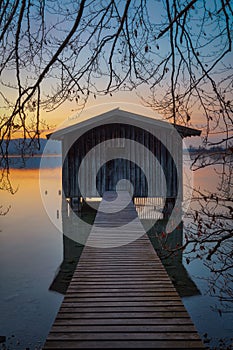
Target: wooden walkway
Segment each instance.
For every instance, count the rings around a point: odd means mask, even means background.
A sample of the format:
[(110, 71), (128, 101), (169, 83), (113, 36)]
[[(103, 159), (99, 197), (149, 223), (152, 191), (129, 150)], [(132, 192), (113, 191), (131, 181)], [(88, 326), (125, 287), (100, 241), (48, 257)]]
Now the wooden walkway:
[[(115, 214), (103, 214), (111, 206), (111, 202), (105, 201), (111, 199), (112, 193), (107, 191), (101, 204), (89, 238), (89, 243), (100, 245), (105, 242), (109, 248), (94, 247), (86, 246), (83, 251), (79, 262), (56, 319), (44, 345), (44, 349), (115, 348), (148, 348), (171, 349), (205, 349), (192, 322), (157, 255), (154, 250), (137, 216), (134, 205), (131, 201), (125, 210)], [(127, 242), (132, 235), (140, 238), (126, 245), (115, 247), (110, 247), (113, 241), (114, 245), (118, 240)], [(127, 204), (129, 200), (129, 194), (122, 191), (122, 199)], [(111, 238), (106, 240), (106, 232), (103, 225), (108, 229)], [(127, 223), (129, 218), (133, 219), (131, 226)], [(125, 223), (124, 229), (120, 226)]]

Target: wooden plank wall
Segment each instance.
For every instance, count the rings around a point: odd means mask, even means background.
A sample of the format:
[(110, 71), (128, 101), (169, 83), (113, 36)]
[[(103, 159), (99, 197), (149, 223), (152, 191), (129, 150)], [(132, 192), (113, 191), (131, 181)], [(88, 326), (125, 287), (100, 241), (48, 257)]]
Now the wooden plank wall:
[[(204, 347), (192, 322), (155, 251), (152, 246), (138, 218), (132, 201), (128, 206), (129, 194), (125, 192), (121, 194), (121, 203), (111, 202), (113, 194), (109, 192), (104, 194), (104, 199), (101, 203), (94, 225), (90, 234), (88, 243), (92, 245), (85, 247), (63, 302), (45, 344), (43, 349), (117, 348), (198, 349), (203, 349)], [(124, 203), (128, 209), (119, 211), (116, 215), (104, 214), (112, 205), (116, 211)], [(141, 237), (126, 245), (121, 245), (130, 237)]]
[[(172, 134), (170, 129), (158, 130), (154, 130), (154, 134), (159, 138), (155, 138), (147, 131), (133, 125), (118, 123), (114, 124), (108, 124), (99, 126), (88, 131), (77, 140), (70, 149), (63, 167), (63, 187), (67, 197), (81, 197), (77, 176), (81, 162), (84, 157), (91, 149), (95, 149), (90, 160), (81, 172), (80, 181), (83, 197), (91, 197), (102, 196), (105, 191), (114, 190), (114, 186), (119, 179), (126, 178), (130, 180), (134, 187), (134, 197), (148, 197), (147, 188), (150, 187), (151, 191), (150, 196), (157, 197), (165, 196), (160, 190), (165, 186), (167, 190), (166, 196), (173, 198), (177, 196), (178, 179), (182, 185), (182, 162), (179, 161), (179, 169), (176, 168), (169, 153), (159, 139), (163, 134), (164, 143), (169, 144), (172, 148), (173, 153), (177, 159), (182, 159), (182, 146), (181, 139), (177, 139), (176, 134)], [(118, 155), (119, 158), (136, 159), (143, 168), (148, 170), (149, 175), (147, 187), (145, 177), (139, 167), (132, 162), (116, 159), (106, 163), (99, 172), (101, 162), (109, 155)], [(154, 168), (152, 159), (154, 158), (153, 153), (159, 162)], [(108, 147), (100, 147), (100, 142), (108, 141)], [(163, 168), (166, 178), (165, 185), (164, 183)], [(136, 141), (133, 145), (129, 143), (129, 140)], [(62, 143), (66, 144), (65, 138)], [(152, 153), (146, 151), (148, 148)], [(141, 145), (145, 146), (144, 150)], [(96, 189), (99, 189), (99, 194)]]

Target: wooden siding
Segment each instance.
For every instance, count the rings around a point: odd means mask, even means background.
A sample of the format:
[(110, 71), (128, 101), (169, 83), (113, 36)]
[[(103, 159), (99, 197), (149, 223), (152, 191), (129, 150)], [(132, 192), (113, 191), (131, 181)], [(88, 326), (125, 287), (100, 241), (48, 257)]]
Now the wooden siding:
[[(154, 130), (153, 133), (156, 137), (147, 131), (133, 125), (119, 123), (111, 124), (101, 125), (86, 132), (73, 144), (65, 158), (63, 168), (63, 186), (66, 197), (95, 197), (102, 196), (105, 191), (114, 190), (119, 179), (127, 179), (133, 184), (135, 197), (148, 197), (148, 189), (150, 189), (149, 197), (163, 197), (176, 198), (178, 191), (178, 186), (182, 187), (182, 147), (181, 138), (177, 138), (176, 133), (172, 133), (170, 129), (158, 130)], [(80, 187), (78, 181), (78, 174), (82, 160), (90, 150), (92, 155), (80, 173)], [(164, 145), (164, 142), (171, 147), (174, 156), (178, 165), (177, 169), (174, 160)], [(107, 147), (101, 147), (100, 142), (107, 141)], [(108, 155), (119, 158), (107, 161)], [(163, 132), (163, 144), (159, 139)], [(143, 169), (149, 174), (146, 179)], [(162, 191), (163, 187), (167, 189), (166, 194)], [(154, 158), (158, 161), (155, 167)], [(138, 165), (133, 161), (129, 159), (137, 161)], [(182, 189), (179, 196), (182, 197)], [(137, 141), (133, 143), (129, 140)], [(83, 190), (81, 195), (80, 188)], [(67, 142), (63, 140), (64, 145)], [(99, 165), (105, 163), (102, 167)]]

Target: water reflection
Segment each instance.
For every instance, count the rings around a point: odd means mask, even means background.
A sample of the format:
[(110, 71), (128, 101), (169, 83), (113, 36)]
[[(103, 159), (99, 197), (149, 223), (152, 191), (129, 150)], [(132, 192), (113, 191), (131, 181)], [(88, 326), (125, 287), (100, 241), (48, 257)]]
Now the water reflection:
[[(67, 277), (72, 276), (72, 271), (65, 275), (61, 285), (56, 281), (63, 278), (59, 273), (59, 265), (64, 272), (70, 267), (74, 268), (80, 255), (82, 247), (78, 246), (63, 235), (49, 220), (40, 197), (38, 169), (13, 169), (11, 175), (13, 185), (19, 188), (15, 195), (5, 192), (1, 192), (1, 204), (5, 207), (11, 205), (10, 211), (5, 217), (1, 217), (0, 234), (0, 323), (1, 327), (0, 335), (8, 337), (6, 345), (11, 350), (28, 348), (32, 349), (43, 344), (53, 322), (63, 298), (60, 292), (64, 292), (67, 285)], [(202, 261), (197, 260), (188, 265), (183, 261), (184, 268), (181, 263), (181, 255), (177, 255), (177, 259), (169, 262), (170, 268), (178, 277), (178, 285), (181, 278), (185, 281), (182, 287), (188, 293), (189, 288), (185, 287), (191, 283), (190, 293), (191, 297), (184, 297), (183, 301), (200, 334), (208, 333), (208, 336), (214, 339), (212, 345), (216, 345), (221, 337), (232, 338), (232, 314), (226, 314), (220, 315), (211, 309), (217, 303), (205, 293), (207, 287), (206, 282), (202, 277), (208, 276), (209, 272), (203, 265)], [(46, 179), (46, 197), (51, 203), (55, 220), (61, 220), (62, 216), (61, 208), (62, 200), (60, 183), (61, 173), (61, 168), (52, 168), (42, 170)], [(215, 177), (207, 169), (203, 169), (198, 173), (194, 173), (194, 179), (196, 186), (202, 186), (209, 189), (216, 187)], [(157, 221), (158, 228), (154, 227), (154, 231), (149, 232), (152, 242), (157, 231), (162, 231), (165, 224), (162, 219)], [(176, 240), (182, 239), (183, 226), (178, 228)], [(188, 276), (184, 277), (186, 268)], [(59, 210), (59, 218), (57, 218), (57, 210)], [(83, 216), (87, 214), (83, 210)]]
[[(166, 238), (166, 246), (169, 251), (175, 250), (183, 245), (183, 222), (172, 232), (165, 238), (163, 237), (168, 219), (163, 217), (161, 200), (155, 198), (150, 200), (149, 204), (143, 199), (138, 198), (135, 200), (137, 209), (140, 218), (145, 229), (148, 233), (149, 237), (154, 248), (159, 255), (174, 285), (181, 297), (199, 295), (200, 291), (188, 273), (183, 264), (182, 254), (182, 250), (177, 250), (177, 252), (166, 258), (168, 251), (164, 251), (165, 240)], [(66, 291), (82, 252), (83, 246), (80, 242), (86, 241), (90, 232), (91, 226), (94, 221), (96, 211), (84, 200), (78, 207), (75, 201), (67, 201), (63, 193), (62, 206), (63, 248), (63, 261), (59, 268), (58, 272), (49, 289), (65, 294)], [(158, 220), (152, 227), (151, 221)], [(98, 202), (91, 206), (98, 208)], [(79, 216), (80, 220), (75, 220), (75, 216)], [(146, 209), (142, 210), (144, 206)], [(146, 229), (150, 227), (149, 231)]]
[[(1, 192), (1, 205), (5, 207), (11, 206), (9, 213), (1, 218), (0, 229), (0, 336), (6, 336), (6, 347), (10, 349), (20, 349), (40, 347), (43, 343), (52, 324), (62, 300), (62, 294), (52, 293), (48, 290), (57, 268), (62, 258), (62, 235), (50, 222), (41, 201), (39, 189), (39, 176), (38, 169), (12, 169), (11, 174), (12, 184), (19, 189), (14, 195), (6, 191)], [(61, 169), (45, 170), (48, 183), (48, 196), (55, 196), (59, 199), (57, 190), (59, 185), (56, 180)]]
[(62, 216), (63, 240), (63, 260), (59, 267), (56, 275), (52, 283), (48, 289), (54, 291), (65, 294), (77, 265), (84, 247), (79, 241), (78, 239), (74, 240), (69, 237), (85, 237), (87, 238), (90, 232), (90, 228), (94, 221), (96, 212), (86, 205), (82, 206), (82, 210), (78, 213), (82, 219), (89, 223), (90, 227), (85, 224), (81, 225), (81, 220), (78, 224), (72, 217), (76, 215), (75, 211), (68, 211), (69, 205), (63, 197), (61, 210)]
[(76, 242), (64, 235), (63, 236), (63, 260), (59, 267), (55, 277), (51, 284), (49, 288), (50, 291), (55, 291), (64, 295), (66, 292), (81, 255), (84, 246)]
[[(183, 264), (183, 250), (176, 250), (183, 245), (183, 222), (181, 221), (180, 225), (164, 239), (162, 236), (167, 223), (166, 220), (160, 220), (156, 222), (156, 223), (148, 233), (150, 239), (153, 246), (160, 257), (175, 287), (177, 291), (181, 297), (185, 297), (199, 295), (201, 294), (200, 291)], [(175, 250), (177, 251), (169, 256), (169, 252), (173, 251)], [(167, 251), (162, 250), (165, 244), (167, 248)], [(160, 242), (166, 239), (166, 244)]]

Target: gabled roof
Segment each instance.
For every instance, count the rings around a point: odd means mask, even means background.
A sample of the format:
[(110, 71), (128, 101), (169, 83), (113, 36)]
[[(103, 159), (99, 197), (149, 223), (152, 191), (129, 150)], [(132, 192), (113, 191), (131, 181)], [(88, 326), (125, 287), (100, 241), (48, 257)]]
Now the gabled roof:
[(69, 134), (77, 132), (87, 128), (90, 129), (100, 125), (112, 123), (120, 123), (131, 124), (130, 121), (139, 123), (142, 122), (152, 126), (156, 126), (164, 128), (170, 128), (170, 125), (173, 125), (182, 137), (196, 136), (200, 136), (201, 132), (200, 130), (195, 129), (180, 125), (171, 124), (165, 121), (130, 112), (117, 108), (82, 121), (78, 122), (75, 124), (58, 130), (53, 133), (48, 134), (46, 138), (51, 138), (57, 140), (61, 140), (68, 136)]

